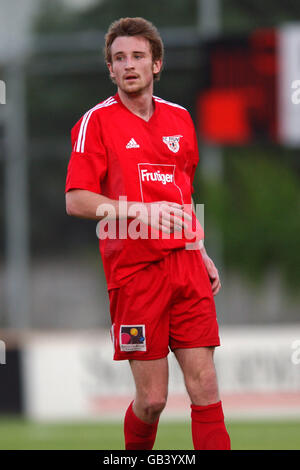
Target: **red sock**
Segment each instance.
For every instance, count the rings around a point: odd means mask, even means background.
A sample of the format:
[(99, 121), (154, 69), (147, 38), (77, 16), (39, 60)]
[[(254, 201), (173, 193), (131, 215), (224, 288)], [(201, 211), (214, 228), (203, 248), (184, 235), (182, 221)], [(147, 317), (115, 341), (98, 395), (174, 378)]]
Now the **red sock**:
[(132, 407), (133, 402), (132, 401), (126, 412), (125, 417), (124, 424), (125, 446), (125, 450), (150, 450), (153, 448), (156, 436), (159, 419), (154, 423), (150, 424), (146, 423), (139, 419), (134, 413)]
[(222, 408), (222, 401), (217, 402), (217, 403), (205, 406), (201, 406), (191, 405), (192, 431), (192, 435), (194, 447), (195, 450), (230, 450), (231, 446), (230, 439), (225, 426), (224, 420), (224, 416)]

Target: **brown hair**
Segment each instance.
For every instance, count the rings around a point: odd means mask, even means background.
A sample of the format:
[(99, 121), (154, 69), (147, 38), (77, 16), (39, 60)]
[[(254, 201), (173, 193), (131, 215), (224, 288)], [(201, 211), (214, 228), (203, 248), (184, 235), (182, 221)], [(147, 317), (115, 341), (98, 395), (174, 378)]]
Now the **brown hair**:
[[(128, 18), (122, 18), (116, 21), (111, 24), (105, 37), (105, 43), (104, 54), (106, 63), (112, 63), (111, 50), (111, 45), (116, 38), (120, 36), (141, 36), (148, 40), (150, 43), (153, 61), (159, 60), (163, 60), (164, 52), (163, 42), (157, 29), (152, 23), (140, 17), (131, 18), (127, 17)], [(159, 80), (161, 71), (159, 73), (153, 74), (154, 80)]]

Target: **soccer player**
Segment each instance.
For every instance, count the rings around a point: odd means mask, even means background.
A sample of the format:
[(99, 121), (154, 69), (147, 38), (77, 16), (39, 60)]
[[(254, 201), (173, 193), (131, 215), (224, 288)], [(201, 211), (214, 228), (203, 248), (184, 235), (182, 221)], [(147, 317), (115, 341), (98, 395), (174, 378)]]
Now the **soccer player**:
[[(193, 179), (199, 156), (195, 129), (188, 111), (181, 106), (164, 100), (153, 95), (154, 81), (159, 79), (163, 64), (163, 43), (155, 26), (142, 18), (123, 18), (112, 23), (106, 35), (105, 57), (110, 76), (118, 92), (87, 111), (72, 129), (72, 153), (68, 167), (66, 183), (66, 208), (68, 215), (100, 221), (99, 242), (108, 288), (112, 326), (111, 333), (114, 349), (114, 360), (129, 360), (137, 392), (126, 412), (124, 422), (125, 449), (153, 449), (160, 415), (166, 404), (168, 389), (168, 350), (174, 353), (183, 373), (186, 389), (191, 401), (192, 436), (195, 449), (230, 449), (230, 439), (225, 426), (213, 357), (215, 347), (220, 345), (214, 298), (221, 286), (217, 268), (207, 254), (203, 245), (201, 227), (195, 232), (195, 212), (187, 209), (192, 205)], [(191, 240), (189, 233), (195, 234), (196, 249), (184, 249)], [(111, 222), (116, 222), (117, 228), (111, 231)]]

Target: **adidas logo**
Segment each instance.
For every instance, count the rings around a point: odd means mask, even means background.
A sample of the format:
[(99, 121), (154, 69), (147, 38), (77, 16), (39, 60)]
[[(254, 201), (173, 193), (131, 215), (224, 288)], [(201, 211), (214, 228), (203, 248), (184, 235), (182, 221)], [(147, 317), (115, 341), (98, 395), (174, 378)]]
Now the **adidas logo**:
[(127, 149), (134, 148), (138, 148), (141, 146), (133, 139), (135, 138), (131, 138), (131, 140), (127, 143), (126, 148)]

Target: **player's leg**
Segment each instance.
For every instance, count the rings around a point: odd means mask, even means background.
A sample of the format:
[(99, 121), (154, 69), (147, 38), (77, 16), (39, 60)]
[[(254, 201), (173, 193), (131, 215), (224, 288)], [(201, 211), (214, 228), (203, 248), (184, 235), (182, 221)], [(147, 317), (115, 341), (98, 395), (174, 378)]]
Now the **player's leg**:
[(178, 349), (174, 350), (175, 355), (182, 370), (187, 391), (191, 400), (192, 435), (195, 450), (230, 450), (230, 439), (225, 426), (222, 405), (219, 394), (217, 376), (213, 359), (214, 348), (210, 347), (201, 347), (197, 348), (192, 348)]
[(216, 311), (211, 284), (200, 250), (183, 250), (177, 252), (170, 260), (170, 268), (172, 273), (176, 272), (176, 277), (172, 276), (176, 295), (170, 317), (170, 347), (175, 353), (183, 372), (187, 390), (191, 400), (192, 435), (195, 449), (230, 449), (230, 440), (225, 427), (222, 405), (219, 395), (217, 378), (213, 359), (214, 347), (220, 344)]
[(168, 391), (168, 362), (167, 357), (161, 359), (145, 361), (131, 360), (130, 364), (136, 387), (136, 394), (133, 406), (133, 410), (140, 419), (148, 423), (152, 423), (156, 421), (166, 404)]
[(165, 258), (140, 270), (128, 280), (126, 284), (109, 292), (112, 327), (112, 336), (115, 360), (129, 360), (136, 387), (136, 398), (129, 406), (126, 412), (124, 425), (125, 443), (126, 449), (152, 449), (155, 439), (159, 416), (165, 405), (167, 395), (168, 379), (168, 367), (167, 356), (169, 352), (169, 307), (171, 292), (168, 282), (168, 272), (165, 267)]
[(216, 402), (220, 400), (218, 386), (217, 377), (213, 357), (214, 351), (214, 347), (203, 347), (199, 348), (181, 348), (174, 350), (174, 353), (183, 373), (186, 388), (191, 400), (192, 404), (205, 406)]
[(161, 359), (145, 361), (135, 360), (130, 360), (130, 364), (136, 387), (136, 395), (134, 401), (131, 402), (126, 412), (124, 423), (125, 447), (128, 450), (152, 450), (156, 436), (159, 417), (165, 406), (167, 398), (168, 388), (168, 362), (166, 357)]

